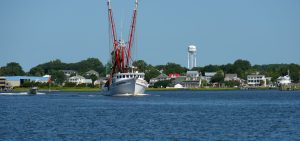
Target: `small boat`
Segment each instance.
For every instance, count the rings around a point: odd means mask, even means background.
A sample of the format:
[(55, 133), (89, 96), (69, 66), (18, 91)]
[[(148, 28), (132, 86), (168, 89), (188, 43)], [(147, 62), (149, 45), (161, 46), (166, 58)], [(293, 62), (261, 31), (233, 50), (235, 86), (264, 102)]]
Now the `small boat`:
[(38, 87), (32, 87), (31, 89), (30, 87), (28, 94), (36, 95), (38, 90)]

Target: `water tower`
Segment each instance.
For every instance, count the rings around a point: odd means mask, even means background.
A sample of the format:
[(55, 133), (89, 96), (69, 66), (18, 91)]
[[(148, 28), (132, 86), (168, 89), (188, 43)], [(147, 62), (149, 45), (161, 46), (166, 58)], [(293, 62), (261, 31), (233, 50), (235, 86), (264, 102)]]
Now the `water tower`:
[(188, 47), (188, 69), (193, 69), (191, 68), (196, 67), (196, 54), (197, 50), (195, 45), (191, 45), (189, 46)]

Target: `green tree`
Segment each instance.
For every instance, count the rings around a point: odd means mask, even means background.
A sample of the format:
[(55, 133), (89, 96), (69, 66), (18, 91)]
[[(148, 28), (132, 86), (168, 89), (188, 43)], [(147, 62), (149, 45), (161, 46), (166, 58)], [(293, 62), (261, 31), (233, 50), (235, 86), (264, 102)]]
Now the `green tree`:
[(300, 78), (300, 66), (296, 64), (291, 64), (287, 67), (289, 68), (290, 76), (293, 81), (293, 83), (298, 83)]
[(208, 66), (204, 66), (203, 71), (206, 72), (215, 72), (221, 69), (220, 68), (218, 65), (206, 65)]
[(145, 80), (149, 82), (151, 78), (153, 78), (157, 77), (160, 73), (156, 68), (150, 65), (146, 68), (148, 69), (145, 71)]
[(186, 73), (187, 69), (188, 68), (181, 67), (181, 65), (174, 63), (167, 63), (166, 66), (165, 64), (164, 73), (168, 75), (168, 74), (173, 73), (177, 73), (182, 75)]
[(92, 80), (92, 84), (94, 84), (94, 83), (98, 78), (96, 75), (92, 74), (90, 75), (86, 75), (85, 78), (90, 79)]
[(225, 86), (230, 87), (240, 86), (240, 82), (231, 80), (232, 81), (227, 81), (223, 82), (225, 83)]
[(25, 75), (25, 73), (22, 68), (19, 64), (15, 62), (10, 62), (12, 63), (9, 63), (4, 67), (1, 68), (1, 72), (2, 74), (0, 75), (13, 76), (20, 76)]
[(44, 70), (41, 66), (36, 66), (38, 67), (34, 67), (30, 69), (29, 74), (35, 76), (41, 76), (45, 75)]
[(234, 70), (233, 64), (229, 64), (231, 63), (225, 65), (221, 65), (220, 67), (224, 72), (224, 73), (228, 74), (229, 73), (230, 74), (235, 73)]
[(100, 73), (101, 76), (105, 75), (105, 69), (102, 63), (99, 59), (95, 58), (89, 58), (85, 60), (83, 60), (77, 63), (73, 63), (69, 64), (69, 69), (78, 71), (80, 74), (84, 74), (86, 72), (90, 70), (94, 70)]
[(105, 74), (104, 77), (106, 74), (110, 74), (111, 72), (112, 66), (111, 62), (107, 62), (105, 65)]
[(171, 80), (165, 80), (163, 81), (159, 81), (154, 84), (154, 88), (165, 88), (171, 84)]
[(202, 78), (201, 83), (202, 88), (203, 86), (207, 86), (208, 84), (207, 80), (203, 79)]
[(132, 65), (136, 67), (137, 67), (138, 71), (141, 72), (145, 72), (145, 71), (147, 67), (147, 63), (143, 60), (136, 60), (138, 61), (134, 61)]
[(204, 68), (202, 67), (195, 67), (191, 69), (193, 70), (191, 71), (196, 71), (204, 73), (202, 72), (204, 72)]
[(246, 79), (246, 74), (245, 72), (250, 69), (251, 69), (251, 65), (249, 61), (240, 59), (239, 59), (235, 61), (233, 65), (233, 69), (235, 73), (237, 73), (238, 76), (244, 79)]
[(63, 72), (59, 71), (52, 71), (51, 74), (51, 80), (55, 82), (55, 83), (60, 85), (66, 81), (66, 77)]
[(4, 67), (0, 67), (0, 76), (4, 76)]
[(224, 72), (221, 70), (217, 71), (217, 73), (211, 78), (211, 82), (214, 83), (220, 83), (224, 81)]

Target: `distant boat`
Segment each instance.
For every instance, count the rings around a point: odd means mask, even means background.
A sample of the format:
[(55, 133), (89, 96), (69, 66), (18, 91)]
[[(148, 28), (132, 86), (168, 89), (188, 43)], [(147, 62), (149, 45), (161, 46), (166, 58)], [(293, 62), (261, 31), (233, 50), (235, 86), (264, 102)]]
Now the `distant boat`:
[(35, 95), (36, 95), (38, 91), (38, 87), (32, 87), (31, 89), (30, 87), (28, 94)]
[(116, 34), (115, 26), (112, 14), (112, 10), (110, 0), (108, 0), (108, 9), (109, 25), (111, 41), (111, 45), (112, 49), (111, 54), (111, 58), (112, 69), (109, 76), (108, 80), (102, 89), (103, 89), (104, 95), (119, 96), (128, 96), (143, 95), (146, 87), (148, 87), (148, 83), (144, 79), (145, 74), (141, 72), (138, 72), (136, 67), (132, 66), (132, 60), (131, 50), (133, 45), (136, 21), (138, 2), (137, 0), (135, 2), (135, 7), (133, 12), (132, 23), (130, 27), (129, 41), (125, 43), (123, 39), (118, 40)]
[(290, 82), (292, 82), (290, 77), (289, 74), (290, 74), (288, 69), (288, 74), (284, 76), (279, 76), (281, 77), (277, 78), (277, 84), (280, 86), (284, 85), (288, 85), (292, 83)]

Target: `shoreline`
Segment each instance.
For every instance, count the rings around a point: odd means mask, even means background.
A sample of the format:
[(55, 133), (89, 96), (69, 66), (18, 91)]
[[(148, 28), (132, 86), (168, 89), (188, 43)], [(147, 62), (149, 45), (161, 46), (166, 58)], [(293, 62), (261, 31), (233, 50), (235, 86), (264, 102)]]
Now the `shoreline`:
[[(189, 91), (233, 91), (244, 90), (240, 88), (146, 88), (146, 91), (180, 91), (184, 90)], [(40, 88), (39, 91), (42, 92), (53, 92), (57, 91), (62, 92), (101, 92), (101, 89), (99, 88), (95, 88), (77, 87), (79, 88), (73, 87), (58, 87), (56, 88), (50, 88), (52, 89), (44, 88)], [(30, 88), (16, 88), (10, 91), (0, 91), (1, 92), (25, 92), (29, 91)], [(253, 89), (245, 90), (243, 91), (256, 90), (281, 90), (278, 88), (257, 88)]]

